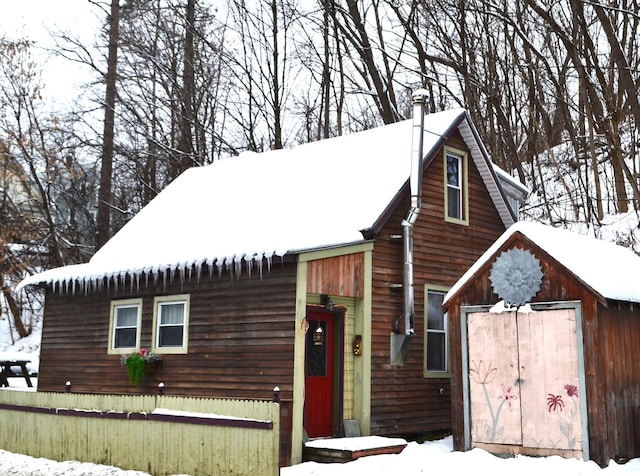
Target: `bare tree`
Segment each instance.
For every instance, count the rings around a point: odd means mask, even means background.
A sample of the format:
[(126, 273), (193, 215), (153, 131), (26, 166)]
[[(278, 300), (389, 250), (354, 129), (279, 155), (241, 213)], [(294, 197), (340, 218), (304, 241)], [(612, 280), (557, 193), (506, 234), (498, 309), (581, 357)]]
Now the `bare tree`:
[(243, 0), (232, 0), (230, 4), (230, 31), (234, 33), (225, 56), (234, 77), (233, 102), (237, 105), (229, 111), (230, 117), (243, 132), (248, 150), (281, 149), (284, 145), (285, 98), (289, 90), (289, 77), (294, 74), (289, 63), (289, 47), (291, 25), (298, 21), (298, 13), (290, 0), (262, 0), (250, 3)]
[(185, 5), (182, 1), (153, 0), (148, 2), (133, 2), (123, 7), (120, 20), (120, 42), (118, 72), (118, 113), (115, 118), (118, 132), (117, 155), (113, 205), (114, 210), (118, 210), (114, 230), (121, 226), (171, 181), (187, 168), (210, 163), (224, 153), (236, 154), (234, 145), (223, 136), (225, 125), (223, 105), (228, 91), (227, 80), (220, 67), (221, 43), (217, 36), (219, 26), (207, 10), (194, 1)]
[[(385, 124), (393, 123), (402, 118), (398, 111), (393, 74), (394, 68), (385, 47), (385, 26), (381, 17), (380, 2), (376, 1), (372, 3), (353, 0), (346, 0), (346, 6), (340, 9), (342, 19), (338, 26), (345, 39), (355, 51), (357, 60), (361, 61), (362, 66), (356, 69), (365, 82), (367, 89), (373, 89), (375, 93), (374, 100), (377, 106), (381, 118)], [(372, 27), (378, 43), (374, 44), (369, 32)], [(373, 18), (372, 22), (367, 22), (365, 15), (370, 12)]]
[(71, 122), (64, 117), (52, 117), (43, 110), (42, 92), (37, 66), (30, 60), (30, 42), (0, 40), (0, 109), (5, 113), (0, 116), (0, 283), (3, 299), (7, 304), (18, 334), (23, 337), (30, 332), (30, 325), (23, 320), (23, 309), (30, 303), (14, 293), (14, 286), (27, 275), (43, 269), (87, 260), (93, 250), (94, 229), (92, 215), (87, 212), (95, 192), (91, 162), (82, 164), (77, 155), (81, 149), (80, 142), (74, 134)]

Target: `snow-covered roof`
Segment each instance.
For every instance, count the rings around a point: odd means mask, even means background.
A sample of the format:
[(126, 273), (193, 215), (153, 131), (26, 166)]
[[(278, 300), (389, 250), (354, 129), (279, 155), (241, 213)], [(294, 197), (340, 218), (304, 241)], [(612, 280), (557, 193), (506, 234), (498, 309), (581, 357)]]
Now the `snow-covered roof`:
[[(365, 241), (363, 231), (371, 228), (407, 182), (410, 174), (412, 143), (412, 120), (401, 122), (353, 134), (300, 145), (294, 148), (257, 153), (243, 153), (237, 157), (224, 159), (207, 166), (188, 169), (161, 192), (97, 252), (88, 263), (49, 270), (26, 279), (19, 286), (44, 283), (72, 285), (76, 282), (97, 284), (105, 277), (121, 278), (125, 275), (155, 274), (168, 270), (185, 270), (205, 264), (238, 271), (240, 266), (258, 266), (275, 256)], [(468, 143), (473, 158), (507, 227), (514, 221), (485, 151), (465, 109), (455, 109), (425, 116), (424, 131), (424, 157), (438, 149), (444, 139), (457, 128)]]
[(640, 267), (640, 257), (629, 249), (607, 241), (539, 223), (522, 221), (517, 222), (506, 230), (492, 245), (467, 271), (448, 292), (444, 299), (445, 304), (464, 287), (513, 234), (520, 232), (565, 267), (594, 291), (606, 299), (630, 302), (640, 302), (640, 284), (638, 280), (638, 271)]

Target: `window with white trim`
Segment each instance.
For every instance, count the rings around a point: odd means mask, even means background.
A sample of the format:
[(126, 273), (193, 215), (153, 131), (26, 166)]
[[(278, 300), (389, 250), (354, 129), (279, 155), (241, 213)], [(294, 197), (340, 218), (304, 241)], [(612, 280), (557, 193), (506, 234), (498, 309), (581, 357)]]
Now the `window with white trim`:
[(109, 353), (127, 353), (138, 350), (140, 345), (141, 318), (142, 298), (132, 299), (112, 301), (111, 305), (110, 320), (110, 330), (109, 334), (110, 338)]
[(448, 147), (444, 147), (445, 211), (445, 220), (460, 224), (468, 224), (467, 162), (467, 153)]
[(178, 295), (174, 296), (156, 297), (154, 300), (154, 320), (153, 351), (159, 353), (186, 353), (188, 348), (189, 299), (189, 295)]
[(447, 289), (439, 286), (433, 286), (425, 285), (425, 327), (424, 373), (425, 377), (441, 378), (450, 376), (449, 362), (448, 327), (448, 323), (447, 314), (444, 313), (442, 306)]

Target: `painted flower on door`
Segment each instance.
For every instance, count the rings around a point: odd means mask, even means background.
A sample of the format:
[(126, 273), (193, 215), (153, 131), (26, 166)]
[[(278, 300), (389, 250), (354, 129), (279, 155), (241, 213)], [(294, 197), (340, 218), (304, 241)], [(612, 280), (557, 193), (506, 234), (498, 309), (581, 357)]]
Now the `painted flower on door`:
[(548, 413), (555, 413), (558, 420), (558, 427), (561, 434), (567, 441), (567, 445), (569, 449), (574, 449), (581, 428), (574, 428), (574, 424), (578, 413), (578, 388), (572, 384), (565, 384), (563, 388), (568, 398), (566, 402), (562, 393), (558, 394), (547, 393), (546, 405)]
[[(486, 402), (486, 407), (490, 414), (491, 425), (485, 424), (484, 431), (487, 442), (497, 442), (503, 435), (504, 428), (500, 423), (500, 416), (505, 404), (510, 412), (513, 407), (513, 401), (517, 399), (516, 392), (512, 386), (506, 386), (500, 383), (500, 390), (496, 397), (492, 398), (490, 392), (488, 385), (494, 381), (497, 373), (497, 368), (491, 366), (491, 362), (487, 365), (481, 360), (478, 362), (472, 361), (469, 372), (471, 380), (482, 386)], [(499, 402), (496, 407), (496, 400)]]
[(509, 410), (512, 410), (512, 401), (518, 399), (514, 391), (512, 386), (505, 387), (504, 385), (501, 385), (501, 392), (498, 396), (498, 400), (500, 400), (507, 404)]
[(472, 361), (472, 365), (470, 369), (470, 375), (473, 380), (478, 383), (484, 385), (488, 384), (494, 380), (497, 372), (497, 368), (491, 367), (491, 363), (487, 366), (481, 359), (477, 365), (475, 361)]

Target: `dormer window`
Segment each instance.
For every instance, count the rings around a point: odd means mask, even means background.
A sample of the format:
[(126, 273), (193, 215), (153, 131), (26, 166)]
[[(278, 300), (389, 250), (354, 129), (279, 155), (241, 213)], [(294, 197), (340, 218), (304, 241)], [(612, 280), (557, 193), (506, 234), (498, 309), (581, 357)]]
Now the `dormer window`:
[(445, 220), (450, 222), (464, 225), (468, 225), (468, 195), (467, 188), (468, 176), (467, 153), (452, 148), (444, 147), (444, 154), (445, 206)]

